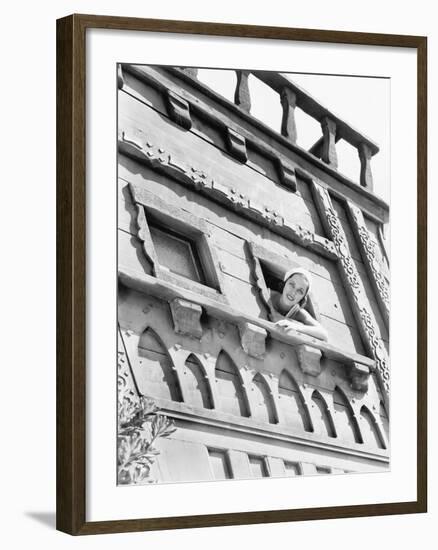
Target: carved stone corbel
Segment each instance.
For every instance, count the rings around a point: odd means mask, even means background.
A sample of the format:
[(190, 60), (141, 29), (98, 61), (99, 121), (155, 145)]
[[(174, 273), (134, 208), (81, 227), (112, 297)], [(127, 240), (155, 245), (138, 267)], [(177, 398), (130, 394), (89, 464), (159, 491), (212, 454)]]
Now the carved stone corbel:
[(192, 126), (192, 120), (191, 120), (189, 103), (184, 99), (177, 94), (170, 90), (167, 90), (167, 107), (169, 116), (173, 121), (186, 130), (190, 130)]
[(170, 307), (176, 333), (199, 339), (202, 337), (203, 331), (200, 319), (202, 312), (202, 307), (199, 305), (180, 298), (175, 298), (170, 303)]
[(236, 159), (243, 163), (246, 163), (248, 159), (247, 155), (246, 144), (246, 139), (233, 129), (228, 127), (226, 137), (227, 143), (227, 147), (230, 154)]
[(296, 176), (294, 168), (285, 164), (278, 158), (278, 166), (280, 179), (280, 183), (295, 193), (297, 190), (297, 183)]
[(364, 392), (368, 391), (368, 384), (370, 375), (370, 371), (368, 367), (357, 362), (353, 362), (350, 366), (350, 375), (351, 385), (353, 389), (359, 391)]
[(267, 333), (265, 329), (247, 322), (239, 326), (239, 330), (241, 339), (241, 344), (244, 351), (249, 355), (258, 358), (263, 357), (266, 351), (265, 344)]
[(306, 374), (313, 376), (318, 376), (321, 372), (321, 360), (322, 354), (320, 350), (311, 346), (304, 344), (302, 344), (295, 347), (300, 369)]

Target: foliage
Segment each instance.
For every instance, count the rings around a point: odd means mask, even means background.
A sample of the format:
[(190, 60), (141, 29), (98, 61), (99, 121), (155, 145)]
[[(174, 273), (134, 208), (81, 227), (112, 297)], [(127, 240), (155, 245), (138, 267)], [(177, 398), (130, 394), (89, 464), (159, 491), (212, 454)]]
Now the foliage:
[(155, 482), (150, 476), (150, 470), (159, 452), (154, 446), (157, 439), (161, 437), (169, 437), (176, 429), (172, 420), (159, 413), (157, 407), (152, 399), (143, 396), (137, 401), (124, 396), (119, 403), (118, 416), (118, 483), (124, 485)]

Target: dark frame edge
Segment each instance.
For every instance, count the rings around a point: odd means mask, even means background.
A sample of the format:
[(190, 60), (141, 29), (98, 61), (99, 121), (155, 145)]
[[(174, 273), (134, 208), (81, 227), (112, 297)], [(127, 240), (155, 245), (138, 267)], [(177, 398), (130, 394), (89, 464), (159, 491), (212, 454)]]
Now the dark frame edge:
[(56, 474), (56, 528), (70, 534), (78, 534), (85, 521), (85, 293), (85, 121), (84, 88), (85, 64), (81, 67), (81, 62), (84, 58), (84, 41), (80, 35), (76, 16), (70, 16), (57, 21), (57, 102), (56, 123), (57, 231), (56, 243), (57, 251), (57, 368), (56, 391), (57, 409), (56, 432), (57, 443)]
[[(396, 35), (228, 24), (146, 19), (74, 14), (57, 21), (57, 286), (57, 491), (57, 529), (73, 535), (103, 534), (142, 531), (331, 519), (427, 512), (427, 506), (427, 298), (427, 37)], [(417, 406), (418, 419), (417, 452), (417, 501), (407, 502), (253, 512), (86, 522), (85, 435), (85, 296), (85, 77), (85, 28), (123, 29), (226, 36), (408, 47), (417, 49), (418, 117), (418, 205), (418, 252), (418, 338), (417, 355), (418, 367)]]
[(427, 488), (428, 471), (427, 420), (428, 392), (427, 375), (427, 213), (427, 165), (428, 153), (427, 98), (428, 94), (427, 85), (427, 37), (419, 37), (417, 48), (417, 225), (418, 229), (417, 236), (417, 367), (417, 499), (421, 512), (427, 512), (428, 495)]

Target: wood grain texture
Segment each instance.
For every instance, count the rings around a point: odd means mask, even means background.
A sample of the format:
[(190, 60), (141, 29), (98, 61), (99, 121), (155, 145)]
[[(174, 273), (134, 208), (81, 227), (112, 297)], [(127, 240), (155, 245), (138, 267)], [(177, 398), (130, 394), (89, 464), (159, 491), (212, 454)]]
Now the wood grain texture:
[[(426, 37), (337, 31), (254, 26), (87, 15), (73, 15), (57, 21), (57, 387), (57, 529), (74, 535), (248, 524), (414, 513), (427, 511), (427, 380), (426, 376), (427, 356), (427, 159), (427, 42)], [(85, 490), (85, 291), (85, 33), (86, 28), (97, 28), (288, 40), (310, 41), (415, 48), (418, 60), (418, 179), (417, 183), (418, 195), (418, 346), (417, 365), (418, 379), (417, 500), (406, 502), (289, 510), (275, 510), (243, 513), (153, 518), (113, 521), (86, 522)]]

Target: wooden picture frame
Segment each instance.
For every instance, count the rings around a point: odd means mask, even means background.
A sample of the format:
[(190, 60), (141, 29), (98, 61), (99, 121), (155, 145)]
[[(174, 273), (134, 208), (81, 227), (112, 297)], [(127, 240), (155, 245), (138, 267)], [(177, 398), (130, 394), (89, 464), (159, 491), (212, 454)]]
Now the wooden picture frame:
[[(427, 512), (427, 380), (426, 376), (427, 356), (427, 128), (427, 41), (426, 37), (366, 33), (162, 20), (89, 15), (71, 15), (57, 21), (57, 529), (74, 535), (281, 522)], [(380, 46), (415, 49), (417, 53), (417, 167), (417, 214), (418, 218), (417, 257), (417, 338), (417, 498), (413, 501), (357, 505), (274, 510), (105, 521), (87, 521), (86, 514), (86, 313), (86, 128), (85, 86), (86, 78), (86, 29), (102, 29), (264, 39)]]

